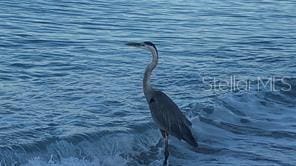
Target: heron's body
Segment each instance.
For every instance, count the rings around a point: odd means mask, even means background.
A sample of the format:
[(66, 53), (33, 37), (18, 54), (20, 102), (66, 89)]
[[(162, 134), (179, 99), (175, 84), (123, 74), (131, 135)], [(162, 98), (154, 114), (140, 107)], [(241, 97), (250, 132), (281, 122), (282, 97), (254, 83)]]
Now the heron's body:
[(151, 113), (152, 117), (154, 121), (161, 131), (167, 132), (169, 134), (174, 136), (180, 140), (184, 140), (189, 144), (195, 147), (197, 146), (197, 143), (194, 138), (192, 134), (190, 129), (191, 125), (191, 123), (183, 114), (179, 109), (177, 105), (164, 93), (160, 91), (154, 91), (153, 90), (151, 99), (149, 101), (149, 106)]
[(153, 119), (156, 124), (159, 128), (165, 140), (165, 159), (164, 164), (166, 164), (169, 155), (168, 148), (168, 135), (172, 135), (181, 140), (185, 140), (186, 142), (196, 148), (198, 145), (196, 141), (191, 132), (191, 123), (183, 114), (178, 107), (166, 94), (161, 91), (154, 89), (151, 85), (150, 80), (152, 72), (156, 67), (158, 62), (158, 53), (156, 48), (154, 44), (150, 42), (146, 42), (142, 43), (129, 43), (126, 45), (145, 48), (149, 50), (152, 54), (152, 61), (146, 68), (143, 81), (143, 88), (144, 94), (149, 105), (150, 111)]

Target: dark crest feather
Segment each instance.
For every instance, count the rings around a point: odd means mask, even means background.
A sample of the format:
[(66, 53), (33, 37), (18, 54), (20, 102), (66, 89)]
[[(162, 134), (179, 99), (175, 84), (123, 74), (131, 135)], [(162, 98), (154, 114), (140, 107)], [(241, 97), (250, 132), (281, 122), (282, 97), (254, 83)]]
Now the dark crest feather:
[(145, 41), (144, 44), (154, 47), (157, 52), (157, 49), (155, 45), (151, 42), (149, 41)]

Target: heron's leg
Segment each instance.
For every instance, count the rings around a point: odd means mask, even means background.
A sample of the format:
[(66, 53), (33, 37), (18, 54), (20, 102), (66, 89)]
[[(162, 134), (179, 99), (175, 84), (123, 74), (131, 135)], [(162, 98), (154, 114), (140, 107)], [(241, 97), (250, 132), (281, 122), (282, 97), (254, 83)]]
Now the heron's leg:
[(162, 133), (163, 138), (165, 138), (165, 131), (161, 129), (160, 128), (161, 135)]
[(164, 140), (165, 144), (164, 153), (165, 157), (163, 165), (167, 166), (165, 165), (167, 165), (167, 161), (169, 156), (168, 143), (168, 133), (166, 132), (164, 132)]

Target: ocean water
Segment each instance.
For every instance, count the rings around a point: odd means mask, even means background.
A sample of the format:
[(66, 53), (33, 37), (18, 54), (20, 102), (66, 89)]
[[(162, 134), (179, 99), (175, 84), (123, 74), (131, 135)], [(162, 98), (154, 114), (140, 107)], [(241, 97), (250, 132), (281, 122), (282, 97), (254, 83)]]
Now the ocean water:
[[(149, 52), (124, 46), (127, 41), (153, 41), (159, 49), (159, 65), (153, 74), (153, 85), (170, 96), (193, 123), (192, 130), (200, 145), (198, 150), (194, 151), (190, 146), (171, 137), (169, 142), (171, 154), (169, 161), (172, 166), (189, 165), (213, 166), (218, 165), (279, 165), (292, 166), (296, 164), (296, 2), (291, 0), (247, 0), (225, 1), (211, 0), (137, 1), (118, 0), (114, 2), (93, 0), (29, 0), (25, 1), (9, 0), (0, 0), (0, 165), (7, 166), (13, 165), (36, 166), (66, 166), (81, 165), (88, 166), (161, 165), (163, 157), (161, 134), (152, 121), (149, 110), (142, 91), (142, 82), (144, 69), (151, 59)], [(231, 82), (239, 84), (237, 88)]]

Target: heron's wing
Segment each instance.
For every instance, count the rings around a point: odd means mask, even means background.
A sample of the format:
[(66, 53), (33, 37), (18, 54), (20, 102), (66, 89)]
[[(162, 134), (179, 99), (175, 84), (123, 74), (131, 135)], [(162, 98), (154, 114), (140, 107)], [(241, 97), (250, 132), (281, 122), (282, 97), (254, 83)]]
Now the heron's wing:
[(175, 103), (164, 93), (160, 91), (154, 91), (151, 98), (149, 102), (149, 106), (151, 111), (152, 116), (157, 125), (163, 130), (167, 131), (172, 135), (178, 138), (179, 139), (183, 139), (190, 144), (194, 146), (198, 146), (192, 134), (190, 129), (191, 123), (183, 114)]

